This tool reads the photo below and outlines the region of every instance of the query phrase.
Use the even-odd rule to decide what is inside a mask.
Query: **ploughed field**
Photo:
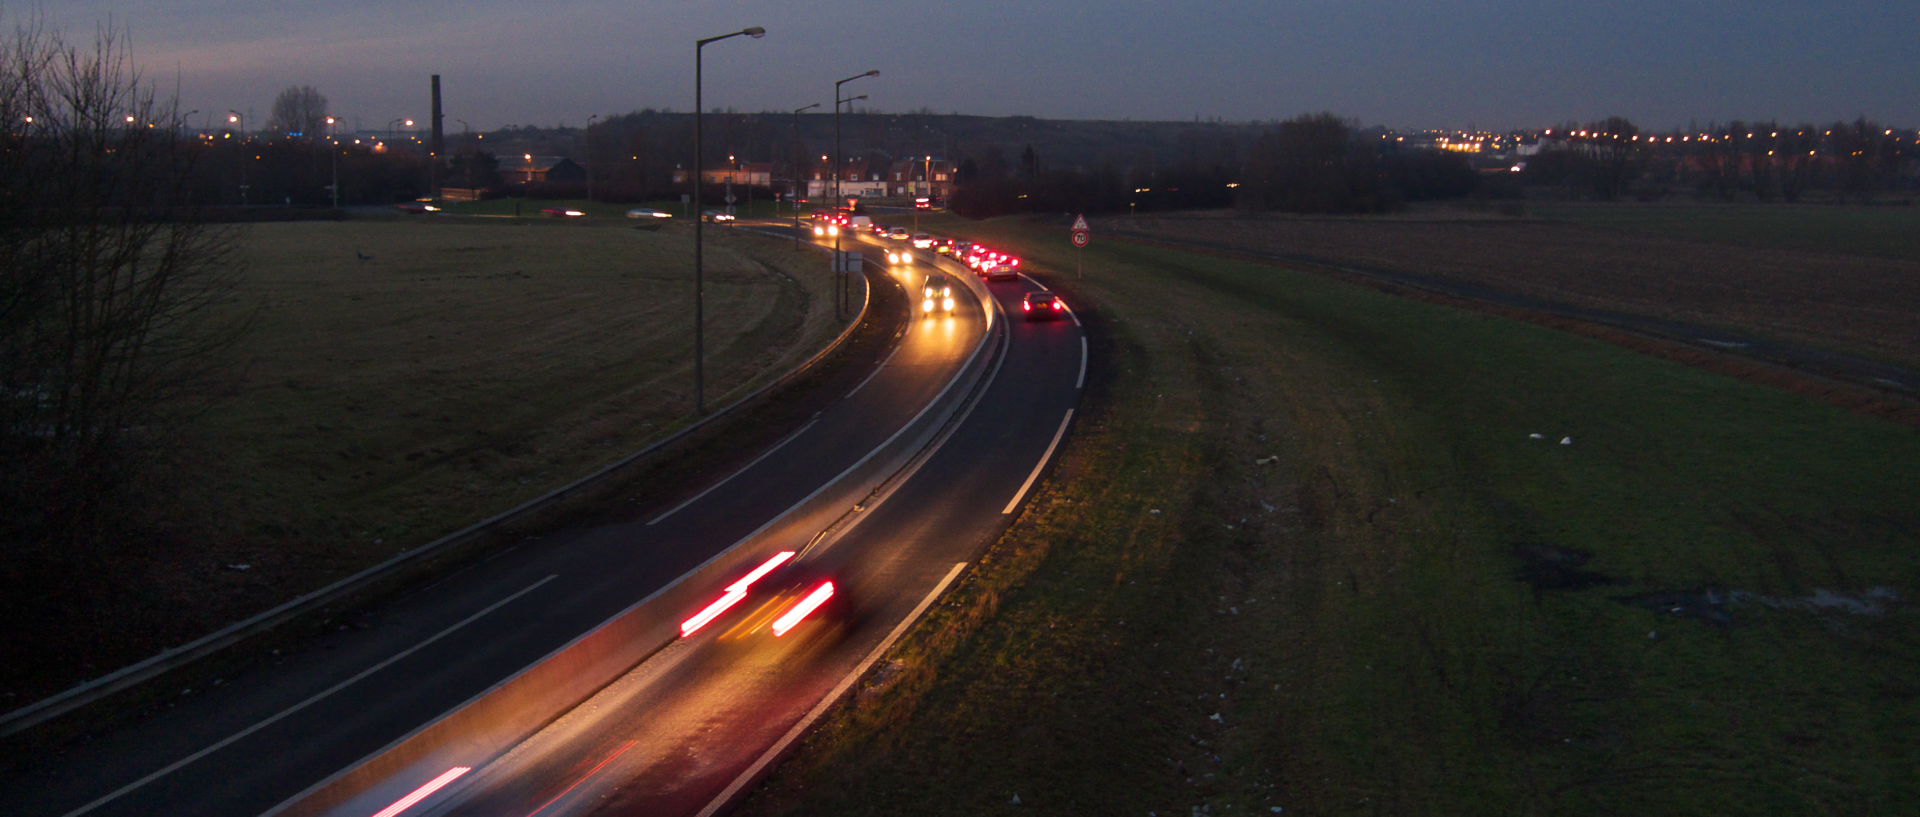
[[[1420,211],[1394,218],[1243,217],[1231,214],[1148,216],[1107,221],[1116,232],[1418,275],[1581,307],[1621,311],[1698,325],[1706,331],[1725,326],[1767,337],[1920,369],[1920,237],[1920,214],[1902,209],[1797,208],[1793,219],[1769,210],[1749,217],[1767,216],[1764,236],[1740,229],[1739,213],[1720,214],[1720,208],[1616,206],[1561,207],[1546,212],[1577,221],[1475,217],[1444,211]],[[1862,219],[1878,229],[1861,236],[1860,248],[1820,240]],[[1688,228],[1695,216],[1708,219],[1703,227]]]

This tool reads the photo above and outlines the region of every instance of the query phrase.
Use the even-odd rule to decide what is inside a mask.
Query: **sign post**
[[[1071,228],[1070,237],[1071,242],[1076,248],[1076,278],[1084,278],[1084,273],[1081,258],[1081,251],[1090,243],[1090,229],[1083,215],[1077,215]]]

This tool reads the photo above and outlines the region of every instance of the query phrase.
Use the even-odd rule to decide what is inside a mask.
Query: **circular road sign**
[[[1086,230],[1073,230],[1071,233],[1071,240],[1074,246],[1083,248],[1090,242],[1090,233]]]

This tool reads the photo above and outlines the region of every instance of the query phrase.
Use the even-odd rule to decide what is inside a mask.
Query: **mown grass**
[[[1869,255],[1920,261],[1920,208],[1909,206],[1864,206],[1760,204],[1570,204],[1528,203],[1526,212],[1538,217],[1674,237],[1753,246]]]
[[[1148,813],[1539,814],[1906,813],[1920,798],[1920,684],[1912,677],[1920,636],[1911,600],[1920,589],[1920,432],[1544,328],[1382,295],[1306,273],[1137,246],[1097,244],[1086,252],[1087,278],[1052,277],[1111,338],[1088,422],[1078,425],[1054,480],[957,594],[902,644],[897,680],[843,708],[748,804],[746,814]],[[970,228],[983,239],[1023,247],[1044,272],[1074,268],[1061,232],[1007,220]],[[1863,600],[1888,591],[1899,599],[1858,614],[1811,603],[1823,590]]]
[[[228,308],[252,316],[252,329],[220,365],[226,387],[183,435],[171,483],[153,499],[153,529],[136,548],[110,544],[29,570],[9,609],[35,624],[9,637],[3,691],[24,700],[152,655],[542,495],[671,433],[693,420],[691,261],[685,228],[650,231],[554,221],[466,222],[404,218],[248,226],[239,249],[240,284]],[[839,331],[829,301],[831,280],[822,259],[784,243],[712,229],[705,258],[706,401],[717,409],[813,355]]]

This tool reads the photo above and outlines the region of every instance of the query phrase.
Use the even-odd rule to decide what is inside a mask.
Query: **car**
[[[936,253],[952,256],[956,254],[956,241],[949,238],[947,239],[939,239],[934,242],[933,248]]]
[[[401,212],[417,214],[440,212],[441,208],[429,201],[417,200],[395,204],[395,208]]]
[[[672,217],[671,213],[651,208],[634,208],[626,212],[626,217],[630,219],[649,220],[666,220]]]
[[[923,282],[921,311],[929,316],[936,312],[951,313],[955,307],[954,288],[953,282],[945,277],[936,273],[929,273]]]
[[[1014,280],[1020,276],[1016,265],[1004,263],[986,267],[982,277],[989,281]]]
[[[587,216],[585,212],[574,208],[554,207],[545,208],[541,211],[544,216],[556,218],[578,218]]]
[[[893,228],[891,226],[876,224],[871,225],[871,232],[875,235],[883,238],[888,236],[891,232]]]
[[[1035,291],[1025,294],[1022,303],[1023,315],[1029,320],[1049,320],[1056,319],[1066,314],[1066,308],[1063,301],[1054,293],[1049,291]]]
[[[914,263],[915,259],[911,252],[904,250],[895,251],[890,250],[885,254],[889,264],[902,265],[910,265]]]
[[[910,241],[915,248],[927,249],[932,247],[934,240],[931,235],[924,233],[912,234]]]
[[[736,221],[736,215],[722,211],[714,210],[705,210],[702,215],[703,220],[711,223],[722,222],[731,222]]]
[[[900,227],[894,227],[888,232],[888,237],[895,240],[908,240],[910,236],[909,232],[906,228]]]

